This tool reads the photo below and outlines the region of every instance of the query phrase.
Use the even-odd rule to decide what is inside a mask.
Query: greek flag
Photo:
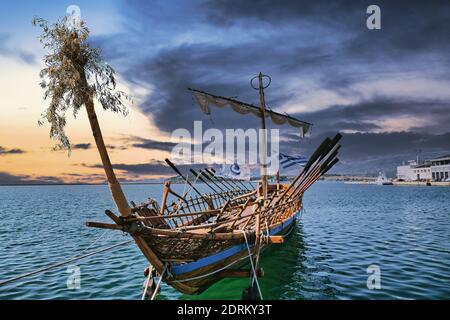
[[[279,155],[280,164],[283,169],[286,169],[292,166],[297,165],[304,166],[307,164],[308,160],[305,156],[291,156],[281,153]]]
[[[250,168],[246,165],[240,165],[236,163],[231,164],[233,165],[223,165],[222,167],[222,171],[220,175],[220,176],[232,179],[250,181]]]

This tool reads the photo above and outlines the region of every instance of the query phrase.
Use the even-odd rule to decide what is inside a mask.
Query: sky
[[[32,17],[39,16],[52,22],[64,15],[69,5],[77,5],[91,32],[90,44],[102,49],[103,58],[116,69],[120,88],[132,95],[133,101],[128,118],[98,109],[98,115],[112,161],[121,180],[136,181],[169,176],[171,172],[162,162],[173,146],[169,134],[180,127],[192,130],[194,120],[202,120],[204,128],[258,128],[258,119],[215,109],[210,117],[203,115],[186,88],[191,87],[258,104],[258,93],[250,87],[249,80],[260,72],[272,76],[272,84],[266,91],[267,104],[271,109],[291,115],[314,124],[312,134],[301,140],[294,128],[281,127],[281,152],[310,155],[322,140],[339,132],[343,134],[340,162],[334,169],[334,173],[375,174],[381,170],[393,172],[396,165],[419,156],[425,158],[450,153],[450,84],[449,67],[450,1],[274,1],[260,0],[248,1],[228,0],[154,1],[150,0],[112,1],[20,1],[3,0],[0,12],[0,184],[47,183],[99,183],[105,180],[86,116],[81,113],[77,119],[68,119],[67,132],[74,148],[70,156],[65,151],[52,151],[55,142],[49,139],[49,127],[36,124],[48,104],[39,85],[39,72],[43,67],[44,52],[37,38],[40,31],[31,24]],[[369,30],[366,26],[367,6],[377,4],[381,10],[381,30]]]

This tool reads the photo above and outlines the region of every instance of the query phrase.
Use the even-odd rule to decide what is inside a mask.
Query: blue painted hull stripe
[[[247,250],[245,242],[244,244],[236,245],[220,252],[206,257],[190,263],[182,264],[173,264],[171,270],[172,274],[177,275],[193,271],[195,270],[225,259],[234,255],[244,250]],[[279,226],[269,231],[269,235],[274,235],[282,231],[286,228],[290,226],[299,213],[298,211],[296,214],[287,220]]]

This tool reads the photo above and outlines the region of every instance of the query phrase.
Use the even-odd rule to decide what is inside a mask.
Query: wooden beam
[[[96,222],[86,222],[86,226],[89,227],[105,229],[122,230],[123,230],[123,227],[119,225],[113,224],[102,223]]]

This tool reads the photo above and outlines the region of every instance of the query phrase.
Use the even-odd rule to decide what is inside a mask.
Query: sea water
[[[265,275],[259,280],[264,299],[450,299],[450,187],[435,187],[356,185],[331,182],[318,182],[304,195],[305,210],[292,233],[283,244],[276,244],[264,254],[261,262]],[[107,209],[115,210],[107,186],[80,186],[0,186],[0,281],[73,257],[125,241],[130,237],[118,231],[93,229],[85,227],[85,221],[109,222],[103,211]],[[142,272],[149,264],[134,243],[113,250],[8,284],[0,287],[0,299],[140,299],[145,278]],[[158,299],[240,299],[244,288],[249,284],[249,279],[224,279],[198,296],[184,296],[165,284]],[[124,185],[127,198],[138,203],[151,197],[160,200],[162,195],[162,185]],[[183,191],[184,185],[178,185],[179,192]]]

